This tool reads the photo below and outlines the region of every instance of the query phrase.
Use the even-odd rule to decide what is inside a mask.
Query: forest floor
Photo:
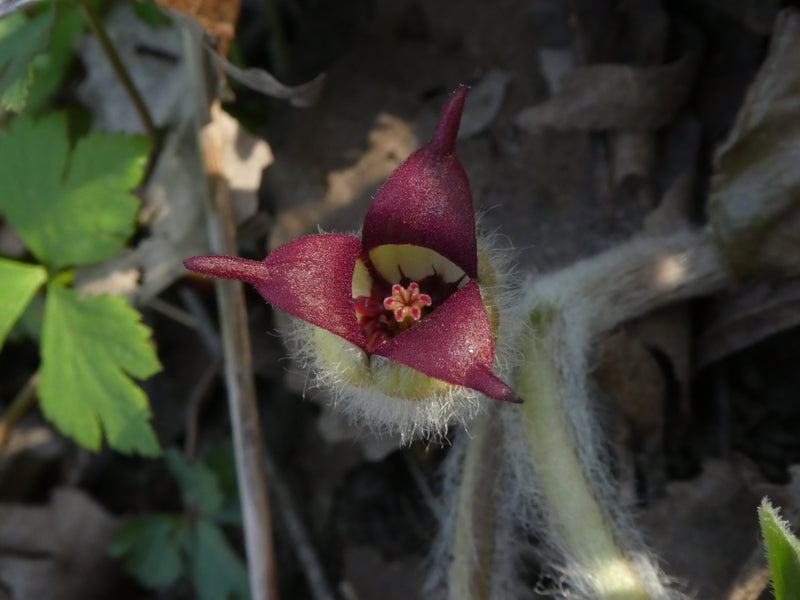
[[[250,132],[244,152],[230,159],[230,168],[239,168],[240,252],[258,259],[282,243],[309,232],[358,230],[373,193],[403,159],[428,139],[444,99],[459,83],[472,86],[457,151],[470,179],[481,227],[498,233],[515,257],[515,277],[523,281],[604,251],[640,233],[706,225],[715,152],[729,136],[750,87],[768,54],[781,2],[536,0],[479,0],[317,2],[244,0],[231,55],[233,61],[266,69],[294,86],[325,73],[322,91],[313,107],[299,108],[231,82],[233,97],[222,106]],[[755,508],[768,494],[790,519],[799,512],[800,401],[798,281],[762,270],[718,295],[680,303],[620,326],[599,342],[590,359],[598,407],[621,494],[665,572],[698,598],[742,600],[768,597]],[[426,560],[437,531],[438,472],[450,446],[421,440],[401,448],[398,439],[349,423],[332,408],[275,333],[284,321],[250,288],[247,301],[262,430],[267,449],[280,597],[321,600],[319,587],[344,600],[425,598]],[[0,455],[0,599],[146,598],[174,600],[197,597],[187,578],[155,591],[142,587],[107,550],[110,538],[125,520],[137,515],[184,511],[179,488],[163,460],[83,450],[54,430],[35,408],[18,424]],[[201,458],[231,437],[224,382],[209,340],[218,334],[211,283],[181,273],[178,260],[204,251],[199,209],[186,209],[180,226],[200,233],[170,242],[167,275],[159,280],[164,245],[149,251],[131,293],[151,330],[164,370],[145,382],[159,443]],[[14,337],[0,351],[0,407],[6,406],[38,366],[37,344]],[[82,87],[94,64],[82,42],[80,63],[60,92],[62,102],[86,105],[98,121],[120,124],[101,78],[90,92]],[[156,105],[182,98],[179,86],[163,73],[144,96]],[[162,50],[173,69],[180,66],[180,43],[139,33],[139,44]],[[597,65],[628,65],[637,95],[631,93]],[[558,82],[577,68],[590,68],[582,82],[565,91]],[[242,551],[241,532],[226,526],[230,544]],[[302,551],[312,552],[322,570],[312,573]],[[145,227],[131,248],[161,230]]]

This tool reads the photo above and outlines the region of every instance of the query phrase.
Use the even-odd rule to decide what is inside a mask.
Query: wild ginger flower
[[[305,350],[312,358],[322,380],[341,390],[340,406],[366,422],[408,434],[443,430],[452,417],[469,415],[477,409],[479,393],[498,400],[517,401],[513,390],[492,372],[499,309],[494,293],[496,274],[485,255],[478,250],[473,202],[466,174],[454,150],[467,87],[461,86],[451,95],[443,109],[431,141],[401,164],[378,191],[364,219],[361,239],[351,234],[329,233],[304,236],[278,247],[261,262],[228,256],[193,257],[184,261],[187,268],[200,273],[248,282],[274,306],[316,327],[303,329]]]

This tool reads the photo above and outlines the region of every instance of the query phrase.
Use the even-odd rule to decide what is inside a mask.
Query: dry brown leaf
[[[125,295],[138,302],[146,302],[184,274],[183,257],[207,253],[207,237],[203,218],[204,174],[197,159],[194,130],[190,127],[175,132],[168,137],[157,166],[143,193],[141,220],[149,226],[150,234],[134,248],[122,252],[108,261],[77,270],[76,284],[80,289],[93,293],[105,292]],[[269,145],[240,127],[237,121],[221,110],[213,115],[219,122],[224,138],[224,169],[231,191],[231,199],[238,223],[254,216],[257,209],[257,193],[263,169],[272,163],[273,157]]]
[[[509,73],[499,68],[492,68],[484,76],[471,90],[465,105],[460,127],[458,134],[458,139],[466,139],[480,133],[489,127],[496,117],[505,98],[506,90],[511,78]]]
[[[288,86],[283,84],[267,71],[257,68],[240,68],[232,63],[208,44],[206,33],[202,26],[192,18],[179,11],[164,7],[164,11],[174,20],[182,25],[188,33],[198,41],[208,52],[209,57],[230,76],[248,87],[261,93],[289,101],[293,106],[306,107],[313,105],[317,100],[322,90],[324,79],[323,73],[307,83],[295,86]]]
[[[219,40],[218,52],[223,56],[227,56],[227,52],[231,41],[235,36],[235,29],[241,6],[241,0],[154,0],[159,4],[165,7],[179,12],[197,21],[205,31]]]
[[[657,130],[671,120],[688,96],[697,69],[699,54],[695,51],[690,51],[678,60],[667,65],[652,67],[638,67],[616,64],[602,64],[576,68],[563,77],[557,90],[552,98],[543,103],[521,111],[516,119],[517,125],[527,131],[535,133],[544,128],[552,128],[560,130],[606,130],[651,131]]]
[[[600,348],[600,360],[594,372],[595,379],[603,390],[613,399],[624,415],[632,421],[635,428],[644,435],[656,435],[660,432],[663,420],[666,385],[663,374],[654,356],[641,340],[628,329],[621,329],[603,341]]]
[[[743,277],[768,270],[795,273],[800,269],[800,171],[797,167],[800,161],[800,79],[797,75],[800,58],[800,11],[786,8],[778,17],[767,58],[750,88],[729,137],[716,153],[708,206],[709,219],[724,255],[734,272]]]
[[[752,282],[741,287],[733,294],[718,297],[711,306],[709,321],[704,331],[700,334],[697,345],[696,368],[701,369],[736,352],[740,351],[781,332],[800,325],[800,277],[782,280],[770,279]]]
[[[723,598],[733,579],[758,543],[756,510],[760,497],[752,488],[737,466],[717,460],[709,460],[705,464],[701,475],[692,480],[671,482],[667,487],[667,496],[642,512],[640,520],[651,546],[658,554],[666,571],[690,589],[694,598]]]
[[[324,74],[319,75],[309,82],[295,86],[287,86],[278,81],[273,75],[263,69],[253,68],[242,69],[235,65],[213,51],[211,56],[225,71],[228,75],[252,89],[264,94],[287,100],[295,107],[306,108],[315,104],[321,92],[325,78]]]

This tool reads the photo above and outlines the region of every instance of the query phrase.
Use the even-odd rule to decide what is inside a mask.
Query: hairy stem
[[[679,231],[667,236],[636,238],[605,252],[538,279],[530,286],[523,302],[525,312],[529,314],[540,306],[551,305],[567,310],[588,327],[589,343],[597,335],[608,331],[619,324],[680,300],[709,294],[717,291],[730,282],[730,275],[713,238],[707,230]]]
[[[619,501],[592,412],[587,360],[589,349],[599,336],[623,322],[682,299],[714,293],[730,282],[728,271],[710,234],[706,230],[682,231],[659,237],[641,237],[529,283],[520,306],[525,323],[517,346],[521,359],[516,375],[516,391],[525,403],[495,407],[476,422],[461,461],[461,479],[453,507],[454,523],[448,534],[451,559],[449,575],[450,597],[483,600],[522,596],[531,593],[529,575],[513,567],[522,552],[530,551],[539,556],[543,588],[567,584],[571,597],[596,600],[671,600],[684,597],[665,583]]]
[[[497,407],[492,407],[489,413],[480,415],[472,425],[470,439],[464,452],[460,485],[458,491],[453,537],[452,558],[448,574],[449,599],[454,600],[487,600],[491,597],[492,587],[493,562],[496,536],[496,511],[494,494],[496,479],[501,471],[500,464],[501,458],[498,452],[499,422],[493,413]]]
[[[568,414],[564,409],[566,392],[557,361],[550,345],[554,337],[548,330],[559,325],[542,321],[527,337],[523,350],[525,367],[519,371],[517,392],[524,401],[521,409],[526,440],[530,459],[534,467],[550,519],[557,535],[597,598],[605,600],[639,600],[649,598],[632,566],[615,538],[577,449]]]
[[[532,325],[522,341],[523,360],[517,376],[517,392],[525,402],[520,408],[525,442],[550,522],[550,535],[562,549],[572,577],[589,597],[615,600],[671,597],[672,593],[658,581],[657,568],[648,561],[632,529],[619,521],[622,511],[607,483],[611,478],[598,447],[586,378],[586,356],[590,345],[596,337],[623,322],[680,299],[712,293],[729,281],[727,270],[710,235],[706,231],[684,232],[662,237],[637,239],[538,280],[530,289],[524,303]],[[638,557],[635,565],[631,560],[632,552]]]

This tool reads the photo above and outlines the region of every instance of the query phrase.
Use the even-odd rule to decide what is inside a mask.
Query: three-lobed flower
[[[472,196],[467,176],[454,150],[467,88],[461,85],[446,101],[431,141],[404,161],[377,192],[364,220],[361,237],[339,233],[307,235],[280,246],[261,261],[225,256],[203,256],[186,259],[185,266],[195,272],[250,283],[270,304],[315,327],[304,329],[306,349],[323,379],[343,389],[341,406],[369,422],[407,433],[443,429],[452,417],[476,410],[476,392],[498,400],[517,401],[513,390],[493,372],[499,309],[494,295],[495,272],[484,253],[479,253]]]

